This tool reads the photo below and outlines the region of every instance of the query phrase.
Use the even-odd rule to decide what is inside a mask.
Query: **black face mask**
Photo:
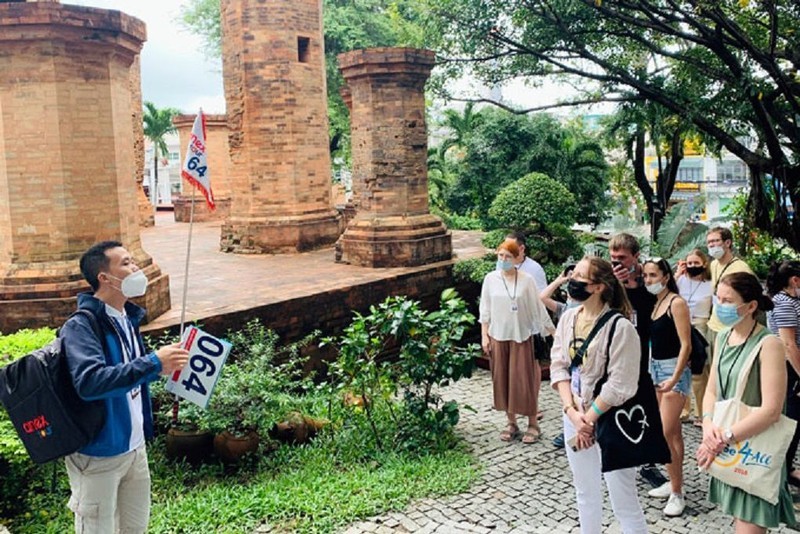
[[[592,293],[586,290],[589,283],[571,279],[568,283],[567,290],[568,294],[572,300],[582,302],[586,300],[591,297]]]
[[[697,276],[701,274],[706,270],[703,266],[692,266],[690,267],[686,267],[686,271],[689,275],[693,277]]]

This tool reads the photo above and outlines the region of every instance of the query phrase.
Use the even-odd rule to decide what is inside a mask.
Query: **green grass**
[[[290,532],[309,533],[332,532],[350,523],[369,516],[406,507],[412,499],[453,494],[464,492],[479,475],[477,462],[461,447],[429,454],[346,450],[338,440],[323,438],[310,446],[300,447],[283,446],[244,467],[233,469],[216,464],[205,465],[197,469],[166,461],[162,454],[163,442],[157,439],[149,448],[153,488],[153,502],[149,533],[249,533],[264,521]],[[62,472],[57,493],[35,489],[29,497],[29,508],[10,525],[14,533],[60,533],[70,531],[72,518],[65,506],[68,495],[66,477]]]

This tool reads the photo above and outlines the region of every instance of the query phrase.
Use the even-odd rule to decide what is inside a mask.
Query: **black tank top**
[[[657,360],[664,360],[677,358],[680,352],[680,341],[675,324],[670,312],[672,301],[677,297],[672,297],[667,306],[666,312],[656,319],[652,321],[650,331],[651,355],[652,359]]]

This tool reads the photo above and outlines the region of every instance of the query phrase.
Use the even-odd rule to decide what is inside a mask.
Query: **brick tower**
[[[246,253],[296,252],[333,244],[340,234],[339,218],[331,203],[331,185],[326,93],[320,0],[221,0],[224,82],[229,131],[231,205],[230,215],[221,230],[221,249],[229,252]]]
[[[427,134],[425,116],[424,86],[436,59],[432,51],[404,48],[375,48],[344,53],[338,56],[340,68],[348,85],[352,100],[350,104],[351,122],[353,174],[353,202],[356,213],[337,245],[337,261],[372,267],[416,266],[450,259],[452,251],[451,234],[441,220],[429,212],[427,168]]]
[[[150,288],[141,303],[147,306],[150,318],[170,309],[169,281],[141,246],[137,203],[131,78],[131,68],[146,36],[143,22],[116,11],[64,5],[48,2],[0,2],[0,331],[7,332],[22,327],[60,324],[75,308],[75,294],[88,288],[79,271],[78,260],[82,252],[98,240],[114,239],[123,242],[150,279]]]

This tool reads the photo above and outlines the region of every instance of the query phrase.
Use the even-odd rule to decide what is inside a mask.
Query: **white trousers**
[[[151,483],[145,445],[132,451],[113,457],[101,457],[89,456],[78,453],[67,456],[65,460],[71,488],[71,496],[67,506],[74,512],[75,534],[143,534],[147,529],[150,513],[150,487]]]
[[[590,448],[575,452],[568,444],[565,448],[573,477],[573,484],[575,488],[581,534],[601,534],[602,526],[603,494],[601,475],[605,479],[613,512],[624,534],[648,533],[646,520],[638,499],[635,468],[617,470],[603,474],[601,472],[601,453],[599,445],[595,444]],[[564,437],[566,442],[576,435],[576,431],[568,417],[564,415]]]

